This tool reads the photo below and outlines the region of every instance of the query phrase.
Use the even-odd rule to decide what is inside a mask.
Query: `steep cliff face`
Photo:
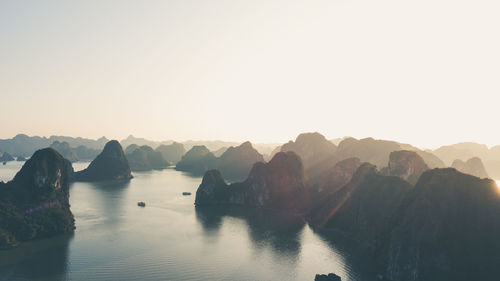
[[[66,161],[61,155],[51,148],[36,151],[16,175],[13,180],[7,183],[0,183],[0,248],[7,248],[15,245],[22,241],[72,231],[74,227],[74,219],[69,207],[69,176]]]
[[[407,181],[412,184],[416,184],[418,180],[422,173],[429,169],[423,159],[414,151],[409,151],[403,150],[401,151],[395,151],[390,153],[389,162],[387,167],[382,170],[382,174],[399,177]]]
[[[263,162],[264,160],[263,156],[255,149],[252,146],[251,142],[246,142],[236,147],[231,147],[226,150],[217,160],[216,168],[222,173],[224,178],[233,181],[240,181],[245,179],[248,175],[253,165],[257,162]]]
[[[181,171],[188,172],[194,175],[203,175],[207,171],[216,167],[216,157],[204,146],[193,146],[182,158],[177,164],[175,169]]]
[[[149,171],[155,169],[162,169],[168,167],[168,162],[164,160],[164,159],[161,153],[152,149],[150,146],[145,145],[137,148],[131,152],[126,155],[127,160],[132,171]]]
[[[408,194],[394,215],[393,219],[380,239],[376,257],[383,262],[387,277],[394,280],[497,280],[500,273],[498,265],[498,258],[500,251],[500,201],[500,191],[493,181],[486,179],[482,179],[461,173],[452,168],[431,170],[423,173],[414,189]]]
[[[488,178],[488,175],[481,159],[477,157],[474,157],[464,162],[458,159],[453,162],[451,167],[454,168],[463,173],[469,174],[480,178]]]
[[[74,173],[74,181],[94,181],[117,180],[128,180],[132,178],[131,170],[121,146],[119,142],[115,140],[112,140],[107,143],[102,151],[90,164],[85,170]]]
[[[311,216],[311,224],[321,230],[335,229],[348,235],[370,246],[374,245],[382,232],[388,224],[394,212],[399,206],[405,196],[412,187],[409,183],[397,177],[381,175],[372,164],[364,163],[357,169],[350,182],[341,189],[329,197],[319,210]]]
[[[218,171],[214,170],[206,172],[203,180],[197,191],[195,204],[198,206],[215,205],[236,205],[259,208],[280,209],[284,209],[296,212],[306,212],[308,202],[306,189],[304,181],[304,173],[302,163],[299,157],[294,152],[280,152],[268,163],[259,162],[254,165],[247,179],[243,182],[227,185]]]
[[[169,145],[162,145],[158,146],[155,150],[159,152],[160,152],[163,157],[170,165],[174,165],[178,163],[182,158],[182,157],[186,152],[184,145],[180,143],[175,142]]]

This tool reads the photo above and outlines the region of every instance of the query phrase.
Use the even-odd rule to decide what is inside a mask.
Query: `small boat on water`
[[[141,207],[145,207],[146,206],[145,202],[141,201],[136,204]]]
[[[4,160],[3,165],[6,165],[6,162]]]
[[[191,195],[191,192],[183,192],[182,195],[187,196]]]

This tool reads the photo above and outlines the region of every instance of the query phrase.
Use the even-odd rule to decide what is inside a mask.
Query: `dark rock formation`
[[[66,142],[62,142],[56,141],[49,146],[61,154],[63,157],[71,162],[76,162],[79,160],[75,152],[71,149],[70,145]]]
[[[180,171],[184,171],[190,173],[194,175],[203,175],[207,171],[211,169],[215,168],[216,163],[216,157],[204,146],[193,146],[182,158],[177,164],[175,169]]]
[[[330,274],[316,274],[314,281],[341,281],[341,277],[333,273],[328,273]]]
[[[74,219],[69,207],[69,177],[65,159],[61,155],[51,148],[47,148],[38,151],[27,161],[16,175],[13,180],[7,183],[0,182],[0,248],[8,248],[14,246],[20,242],[36,238],[45,237],[67,232],[71,232],[74,228]]]
[[[463,173],[469,174],[480,178],[488,178],[488,175],[484,166],[480,158],[476,157],[474,157],[464,162],[462,160],[458,160],[458,159],[453,162],[451,167],[454,168]]]
[[[130,167],[120,144],[117,141],[113,140],[107,143],[102,151],[90,164],[87,169],[74,173],[74,181],[93,181],[116,180],[128,180],[132,178]]]
[[[500,208],[500,193],[498,187],[492,180],[479,178],[461,173],[452,168],[431,170],[423,173],[415,187],[406,197],[396,212],[385,232],[380,237],[376,258],[382,261],[387,277],[393,280],[424,280],[428,281],[439,280],[497,280],[500,275],[500,268],[497,263],[500,255]]]
[[[160,152],[154,150],[150,147],[146,145],[137,148],[133,151],[126,155],[129,165],[132,171],[147,171],[155,169],[162,169],[168,167],[169,163],[165,161]]]
[[[160,152],[163,157],[169,164],[174,165],[178,163],[182,158],[182,157],[186,152],[184,145],[180,143],[175,142],[169,145],[160,145],[160,146],[156,148],[156,151]]]
[[[403,150],[401,151],[395,151],[390,153],[390,157],[389,162],[387,167],[382,170],[382,174],[399,177],[405,180],[414,185],[418,180],[422,173],[429,169],[424,161],[416,152],[412,151]]]
[[[0,151],[0,162],[7,162],[16,160],[10,155],[10,154],[6,152],[2,153]]]
[[[285,144],[281,148],[282,152],[292,151],[299,155],[303,162],[306,170],[309,171],[311,167],[320,162],[324,161],[329,158],[334,157],[336,152],[337,147],[333,143],[329,141],[322,135],[316,132],[314,133],[305,133],[301,134],[296,138],[295,142],[291,141]]]
[[[344,233],[357,240],[361,241],[365,244],[372,246],[388,224],[394,212],[399,206],[406,194],[412,187],[409,183],[397,177],[385,176],[376,171],[376,167],[367,163],[363,163],[358,169],[352,178],[350,182],[337,192],[330,196],[317,212],[312,215],[311,220],[312,225],[321,230],[333,229]]]
[[[252,146],[251,142],[246,142],[238,146],[228,148],[217,160],[216,168],[221,172],[224,178],[233,181],[240,181],[245,179],[248,175],[253,165],[257,162],[263,162],[264,160],[263,156],[255,149]]]
[[[221,175],[217,170],[211,170],[205,173],[202,182],[197,191],[195,204],[198,206],[217,205],[234,205],[260,208],[279,209],[292,211],[300,213],[306,212],[308,202],[306,189],[304,181],[304,173],[302,163],[299,157],[294,152],[280,152],[268,163],[259,162],[254,165],[247,179],[243,182],[227,185]]]

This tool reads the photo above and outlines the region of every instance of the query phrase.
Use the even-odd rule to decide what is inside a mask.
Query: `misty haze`
[[[0,280],[16,281],[33,280],[299,280],[332,281],[497,281],[500,277],[500,137],[497,128],[500,88],[500,17],[500,4],[493,1],[407,1],[327,0],[143,1],[28,1],[0,0],[0,100],[2,119],[0,130]]]

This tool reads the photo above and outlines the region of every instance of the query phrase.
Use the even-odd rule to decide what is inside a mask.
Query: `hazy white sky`
[[[394,0],[270,1],[188,1],[40,1],[0,0],[0,106],[2,115],[0,138],[9,138],[21,132],[33,135],[65,135],[91,137],[123,138],[130,134],[151,139],[221,139],[241,141],[274,142],[288,141],[302,131],[318,131],[330,138],[346,136],[392,139],[428,147],[468,140],[489,144],[500,144],[498,117],[500,95],[500,1],[425,0],[415,1]]]

